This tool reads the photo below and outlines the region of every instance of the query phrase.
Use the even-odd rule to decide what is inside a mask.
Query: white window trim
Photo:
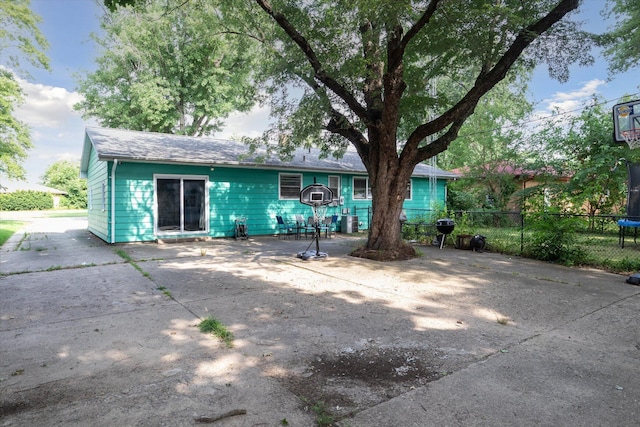
[[[210,220],[209,183],[209,177],[206,175],[186,175],[164,174],[153,174],[154,198],[154,204],[153,208],[154,222],[154,233],[159,236],[176,235],[181,235],[208,234],[210,230]],[[158,229],[158,211],[157,188],[157,179],[163,179],[198,180],[204,180],[205,198],[205,205],[206,209],[205,216],[205,230],[199,231],[162,231]],[[182,184],[181,186],[181,210],[183,216],[184,214],[184,208],[182,205],[184,203],[184,199],[182,195]],[[181,224],[183,219],[181,218]]]
[[[407,201],[412,201],[413,199],[413,181],[411,178],[408,185],[409,192],[410,197],[408,198],[403,199]],[[406,190],[405,192],[405,197],[406,195]]]
[[[338,193],[339,194],[333,194],[333,200],[337,200],[340,198],[341,192],[341,176],[339,175],[329,175],[327,179],[327,186],[331,189],[330,184],[331,178],[336,178],[338,181],[337,185]]]
[[[371,200],[372,198],[369,180],[368,176],[354,176],[352,179],[352,200]],[[357,179],[364,179],[366,183],[365,192],[365,198],[356,198],[355,195],[355,180]]]
[[[298,192],[302,191],[303,178],[303,174],[291,173],[279,173],[278,176],[278,192],[279,200],[299,200],[299,195],[296,197],[283,197],[281,193],[282,185],[281,186],[282,176],[295,176],[299,177],[300,181],[300,187]]]

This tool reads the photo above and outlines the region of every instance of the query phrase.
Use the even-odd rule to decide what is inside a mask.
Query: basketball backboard
[[[614,132],[614,142],[623,143],[633,141],[637,142],[640,137],[640,99],[638,100],[630,101],[614,105],[613,110]]]
[[[315,183],[308,186],[301,190],[300,195],[300,203],[311,206],[319,206],[326,205],[332,203],[333,197],[332,190],[325,185],[321,184],[315,184]]]

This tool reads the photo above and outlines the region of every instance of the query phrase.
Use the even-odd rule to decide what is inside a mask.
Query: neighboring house
[[[363,228],[368,228],[367,214],[371,199],[368,176],[358,154],[349,150],[342,159],[318,159],[319,149],[299,149],[291,161],[283,161],[265,154],[250,156],[246,145],[235,141],[91,127],[86,129],[81,162],[81,176],[88,180],[88,230],[108,243],[166,240],[176,238],[221,237],[234,236],[235,218],[246,217],[249,235],[272,235],[277,232],[276,214],[290,221],[298,214],[306,218],[312,214],[311,208],[300,203],[299,194],[302,188],[315,182],[326,185],[334,191],[334,201],[327,209],[326,215],[348,213],[358,216]],[[421,164],[416,167],[407,192],[404,208],[427,208],[430,204],[430,178],[437,183],[437,199],[444,206],[447,180],[457,178],[455,174]]]
[[[19,191],[29,191],[47,193],[51,195],[53,200],[53,207],[57,209],[60,205],[61,197],[68,195],[65,191],[60,190],[42,185],[38,184],[32,184],[24,182],[3,181],[0,185],[0,193],[13,193]]]
[[[452,172],[464,178],[473,178],[474,186],[481,188],[486,192],[486,198],[485,205],[492,206],[492,197],[501,196],[506,200],[507,204],[506,208],[510,211],[519,212],[521,209],[521,201],[518,194],[528,189],[549,184],[549,176],[556,183],[567,183],[572,177],[560,174],[549,168],[545,168],[536,170],[523,168],[504,163],[496,165],[486,165],[478,171],[470,172],[468,168],[454,169]],[[510,177],[513,184],[511,193],[499,194],[504,190],[501,186],[501,180],[497,178],[506,176]]]

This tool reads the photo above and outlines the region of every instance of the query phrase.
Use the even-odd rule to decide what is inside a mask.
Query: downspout
[[[111,235],[111,244],[115,244],[115,204],[116,196],[115,198],[116,178],[116,171],[118,163],[118,159],[114,159],[111,176]]]

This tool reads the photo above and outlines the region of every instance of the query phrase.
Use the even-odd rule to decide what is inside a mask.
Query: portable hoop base
[[[323,259],[328,257],[328,253],[311,250],[306,250],[308,251],[297,253],[297,257],[302,259],[306,261],[307,260],[314,260]]]
[[[315,224],[314,229],[314,234],[311,242],[307,248],[307,250],[303,252],[298,252],[297,257],[304,260],[315,259],[320,259],[327,258],[328,254],[320,251],[319,245],[320,233],[319,219],[317,211],[317,206],[312,206],[314,217]],[[315,241],[316,250],[308,250]]]

